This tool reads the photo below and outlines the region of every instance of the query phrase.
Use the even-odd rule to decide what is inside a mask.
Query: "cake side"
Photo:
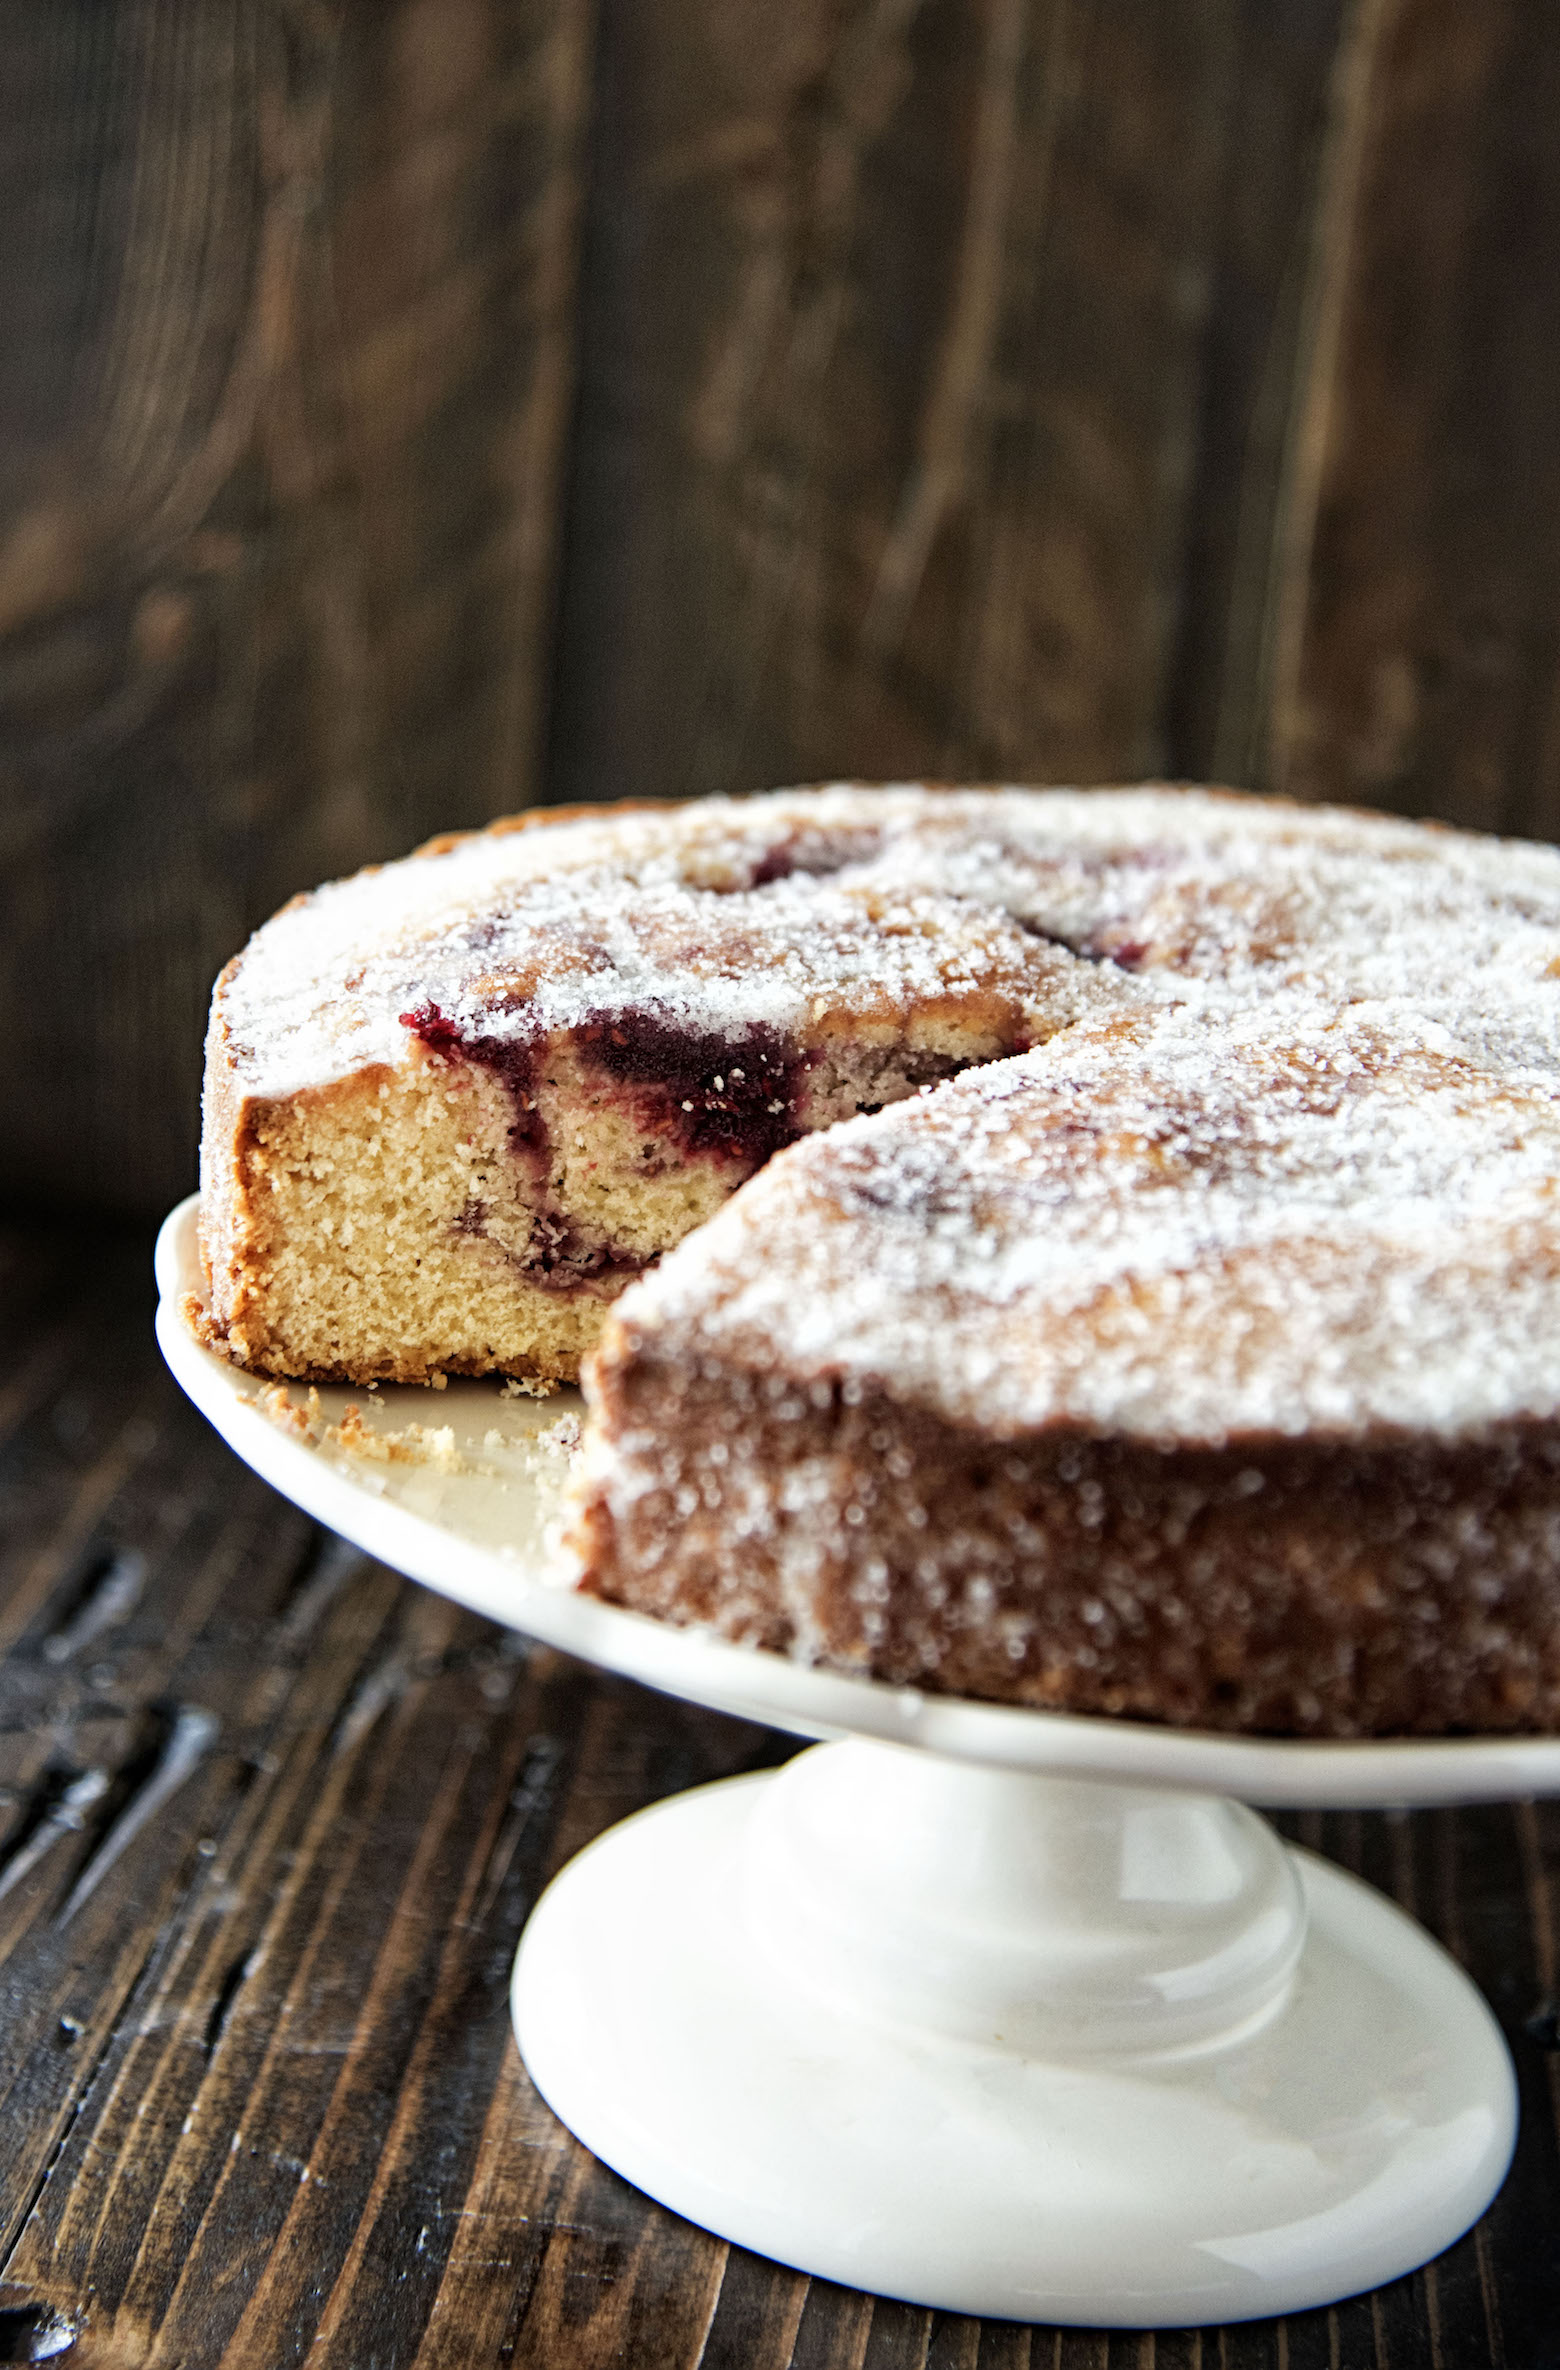
[[[1292,1005],[1221,1022],[1178,1008],[1089,1028],[787,1152],[613,1311],[586,1376],[593,1414],[569,1539],[583,1586],[607,1600],[855,1672],[974,1697],[1225,1727],[1334,1735],[1554,1726],[1560,1708],[1560,1105],[1546,1084],[1486,1076],[1413,1015]]]
[[[1138,1717],[1204,1729],[1320,1736],[1553,1730],[1560,1725],[1560,1422],[1494,1427],[1461,1443],[1254,1441],[1218,1450],[1176,1450],[1061,1431],[1007,1442],[853,1383],[623,1355],[610,1336],[593,1364],[593,1414],[572,1538],[587,1591],[610,1602],[835,1669],[942,1693],[1054,1710]]]

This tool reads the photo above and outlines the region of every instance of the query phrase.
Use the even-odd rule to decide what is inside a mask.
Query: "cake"
[[[260,930],[216,984],[208,1036],[201,1181],[208,1341],[255,1372],[319,1380],[422,1382],[451,1372],[573,1378],[615,1292],[716,1209],[775,1149],[800,1134],[894,1101],[924,1083],[1023,1048],[1130,995],[1125,969],[1083,961],[1030,916],[1045,859],[1032,799],[843,789],[673,808],[586,810],[517,818],[297,899]]]
[[[991,1698],[1237,1728],[1332,1734],[1554,1726],[1560,1682],[1560,1278],[1560,853],[1349,813],[1167,788],[1092,793],[838,788],[521,819],[296,900],[224,972],[213,1001],[202,1159],[203,1337],[256,1372],[364,1382],[472,1371],[569,1378],[584,1359],[593,1413],[569,1534],[580,1585],[615,1602],[839,1668]]]
[[[572,1538],[587,1588],[611,1601],[843,1670],[974,1697],[1244,1731],[1337,1735],[1560,1727],[1560,1117],[1551,1083],[1494,1078],[1428,1029],[1377,1012],[1241,1014],[1210,1036],[1205,1014],[1185,1007],[1079,1031],[784,1153],[613,1311],[589,1378],[593,1406]]]

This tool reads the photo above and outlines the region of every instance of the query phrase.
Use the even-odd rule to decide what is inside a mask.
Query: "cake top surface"
[[[1559,1413],[1560,851],[1338,811],[1203,792],[838,787],[674,807],[545,817],[453,841],[298,899],[259,932],[219,985],[215,1021],[240,1092],[276,1098],[421,1055],[410,1019],[432,1013],[467,1041],[530,1038],[632,1013],[707,1042],[781,1030],[802,1041],[1001,997],[1011,1043],[1034,1049],[787,1152],[622,1303],[607,1344],[653,1333],[671,1358],[717,1354],[815,1377],[880,1378],[941,1412],[1013,1434],[1055,1423],[1177,1441],[1404,1426],[1450,1434],[1513,1416]]]
[[[695,1035],[736,1040],[758,1028],[807,1034],[995,990],[1034,1010],[1036,1039],[1071,1020],[1194,999],[1234,1009],[1281,993],[1405,1003],[1473,1060],[1540,1075],[1560,1075],[1560,853],[1338,811],[1186,791],[968,791],[840,786],[678,807],[568,815],[463,838],[299,898],[258,932],[218,989],[229,1057],[245,1092],[276,1097],[408,1057],[405,1011],[435,1009],[460,1033],[502,1038],[570,1028],[632,1007]]]
[[[779,1394],[816,1384],[889,1385],[894,1397],[1009,1438],[1056,1425],[1183,1445],[1302,1433],[1359,1436],[1404,1427],[1453,1437],[1501,1420],[1560,1412],[1560,1106],[1546,1085],[1495,1078],[1457,1051],[1444,1031],[1382,1003],[1332,1010],[1302,993],[1221,1022],[1192,1003],[1079,1030],[787,1150],[616,1307],[600,1354],[747,1367]]]

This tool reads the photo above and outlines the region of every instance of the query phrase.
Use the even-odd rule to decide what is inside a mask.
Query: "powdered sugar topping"
[[[799,1033],[832,1018],[1001,987],[1021,995],[1043,976],[1049,1022],[1200,991],[1227,1005],[1300,988],[1325,997],[1411,997],[1475,1056],[1560,1071],[1560,1001],[1545,967],[1560,960],[1560,854],[1346,814],[1178,792],[936,792],[909,786],[872,791],[846,787],[559,822],[485,835],[327,887],[285,910],[256,935],[221,993],[232,1059],[248,1091],[279,1096],[411,1054],[402,1011],[435,1005],[455,1027],[500,1037],[566,1029],[593,1015],[632,1008],[711,1037],[764,1027]]]
[[[1201,1001],[1061,1038],[1020,1059],[969,1073],[916,1102],[793,1148],[619,1305],[613,1330],[675,1360],[709,1355],[798,1381],[844,1378],[1008,1436],[1057,1423],[1175,1443],[1306,1432],[1354,1434],[1404,1426],[1450,1436],[1508,1417],[1559,1413],[1560,1109],[1550,1085],[1492,1079],[1460,1055],[1440,1028],[1379,1004],[1338,1010],[1288,997],[1258,1012],[1216,1015]]]
[[[271,1097],[421,1054],[400,1014],[435,1007],[458,1032],[529,1037],[631,1009],[708,1039],[809,1031],[997,993],[1035,1023],[1015,1032],[1049,1044],[785,1153],[713,1222],[626,1296],[615,1321],[678,1356],[718,1355],[823,1376],[884,1379],[927,1404],[1013,1433],[1052,1422],[1169,1440],[1410,1426],[1450,1435],[1512,1415],[1560,1412],[1560,1241],[1553,1198],[1560,1158],[1560,853],[1328,810],[1193,793],[864,790],[845,786],[486,834],[317,892],[261,930],[220,993],[228,1050],[244,1090]]]

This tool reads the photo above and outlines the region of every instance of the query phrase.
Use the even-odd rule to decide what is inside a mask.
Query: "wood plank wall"
[[[625,0],[7,0],[0,56],[0,888],[0,1190],[157,1208],[189,1181],[201,1011],[217,964],[282,896],[328,873],[535,799],[695,792],[846,773],[1103,780],[1164,771],[1560,836],[1560,12],[1535,0]]]

